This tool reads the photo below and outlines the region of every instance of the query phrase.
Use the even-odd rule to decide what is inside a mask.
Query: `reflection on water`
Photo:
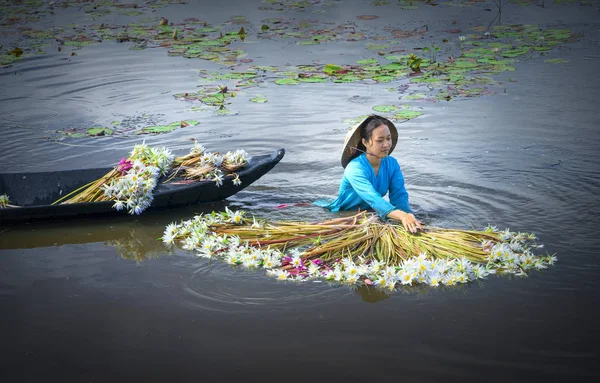
[[[115,248],[116,252],[124,259],[140,262],[150,259],[173,254],[172,250],[165,247],[160,238],[149,238],[144,231],[138,231],[134,230],[130,230],[123,236],[116,239],[105,241],[104,244]]]

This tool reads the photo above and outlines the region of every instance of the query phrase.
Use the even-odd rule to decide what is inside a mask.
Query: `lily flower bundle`
[[[491,226],[482,231],[449,229],[428,227],[416,234],[408,233],[401,224],[390,221],[384,222],[374,213],[361,212],[352,216],[314,223],[298,222],[269,222],[246,218],[243,211],[232,211],[226,208],[225,212],[196,216],[179,224],[172,223],[166,227],[162,240],[167,245],[177,244],[186,250],[195,250],[200,257],[219,258],[230,264],[253,268],[263,268],[276,279],[303,281],[322,279],[343,284],[356,285],[366,284],[392,290],[401,285],[423,284],[432,286],[461,284],[484,278],[490,274],[503,274],[526,275],[527,271],[544,269],[556,262],[556,256],[535,256],[532,250],[543,247],[536,244],[534,234],[503,231]]]
[[[238,173],[233,173],[247,164],[248,160],[248,154],[243,150],[230,151],[223,155],[217,152],[207,152],[205,148],[200,143],[195,142],[194,146],[187,155],[175,158],[173,164],[175,169],[168,178],[171,179],[181,172],[186,180],[207,181],[214,181],[217,186],[221,186],[226,176],[233,176],[233,183],[237,186],[241,184]]]
[[[113,208],[118,210],[127,209],[130,214],[141,214],[151,203],[153,199],[153,192],[159,178],[167,173],[170,168],[174,157],[169,150],[163,147],[159,148],[153,148],[143,143],[134,146],[128,158],[123,158],[115,168],[102,177],[72,192],[52,204],[65,203],[63,204],[86,202],[115,201]]]

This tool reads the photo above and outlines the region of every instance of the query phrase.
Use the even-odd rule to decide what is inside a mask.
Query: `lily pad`
[[[320,83],[328,81],[328,79],[323,77],[317,76],[306,76],[300,77],[299,75],[298,81],[306,83]]]
[[[354,75],[346,75],[333,79],[334,84],[335,83],[347,83],[354,82],[362,80],[362,78],[358,76]]]
[[[113,130],[103,127],[93,127],[86,130],[86,135],[91,136],[102,136],[111,135],[113,134]]]
[[[172,122],[167,125],[162,125],[152,126],[146,127],[141,130],[141,133],[147,133],[154,134],[167,133],[182,127],[183,126],[193,126],[198,124],[199,122],[195,120],[187,120],[183,121],[178,121]]]
[[[217,94],[204,97],[200,99],[204,104],[212,106],[216,106],[220,105],[224,102],[225,98],[225,96],[221,93],[217,93]]]
[[[359,60],[358,59],[357,64],[362,65],[369,65],[378,64],[378,62],[376,59],[370,58],[372,59],[367,59]]]
[[[295,79],[289,78],[285,78],[281,79],[278,79],[274,81],[276,84],[281,85],[295,85],[299,84],[299,81]]]
[[[531,47],[527,46],[522,46],[517,48],[509,50],[503,51],[500,54],[502,57],[509,58],[517,57],[528,53],[531,49]]]
[[[393,117],[398,120],[411,119],[413,119],[424,114],[423,112],[412,110],[406,109],[408,110],[403,110],[395,114]]]
[[[365,48],[369,50],[380,51],[385,49],[389,47],[389,45],[387,44],[365,43]]]
[[[249,99],[250,102],[259,103],[265,103],[269,101],[264,97],[259,95]]]
[[[377,76],[373,77],[373,81],[374,80],[378,82],[390,82],[394,80],[395,78],[395,77],[387,75],[383,75],[381,76]]]
[[[370,116],[367,115],[363,115],[353,118],[347,118],[342,120],[342,123],[346,124],[350,127],[352,127],[360,123],[366,119],[366,118]]]
[[[396,62],[393,62],[395,63],[392,63],[384,65],[381,66],[381,69],[386,70],[395,70],[406,69],[407,65]]]
[[[390,113],[399,110],[399,108],[393,105],[377,105],[372,108],[374,111],[382,113]]]
[[[215,111],[216,116],[217,115],[223,115],[221,116],[230,115],[235,115],[239,113],[237,112],[235,112],[229,109],[225,108],[221,108]]]
[[[344,71],[344,68],[340,66],[333,64],[326,64],[324,68],[323,67],[323,72],[329,75],[331,75],[341,72],[339,71]]]
[[[428,97],[424,94],[416,93],[414,94],[412,94],[404,96],[403,99],[410,100],[416,100],[425,99]]]
[[[565,59],[559,58],[553,58],[551,59],[546,59],[545,62],[550,63],[567,63],[570,61]]]
[[[303,41],[298,41],[297,44],[298,45],[306,46],[311,45],[318,45],[320,42],[316,40],[301,40]]]

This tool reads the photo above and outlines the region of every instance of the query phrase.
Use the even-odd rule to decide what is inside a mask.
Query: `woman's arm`
[[[388,157],[390,164],[390,171],[391,175],[389,196],[390,194],[390,201],[397,209],[389,213],[387,217],[401,222],[406,230],[413,233],[422,228],[422,222],[416,219],[410,207],[408,195],[405,186],[404,178],[397,160],[392,157]]]
[[[392,157],[388,157],[390,170],[390,178],[389,197],[391,204],[398,209],[408,213],[412,213],[412,210],[410,206],[408,192],[406,191],[404,178],[397,160]]]
[[[416,233],[418,230],[422,229],[422,222],[416,219],[412,213],[407,213],[403,211],[399,210],[394,210],[386,216],[390,219],[402,222],[403,225],[406,230],[412,233]]]

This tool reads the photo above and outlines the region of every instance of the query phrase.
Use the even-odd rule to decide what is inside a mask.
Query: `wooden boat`
[[[114,201],[93,202],[51,205],[60,197],[90,182],[103,176],[114,168],[112,167],[45,172],[0,173],[0,195],[5,194],[9,196],[12,204],[19,207],[0,208],[0,225],[12,223],[71,218],[95,215],[110,215],[129,214],[126,210],[118,211],[112,208]],[[239,186],[234,185],[229,178],[219,188],[213,181],[198,181],[186,184],[160,182],[154,191],[154,199],[151,205],[146,211],[171,208],[195,204],[207,203],[226,199],[253,183],[273,168],[284,156],[286,150],[280,149],[268,154],[251,157],[246,165],[236,172],[242,182]]]

